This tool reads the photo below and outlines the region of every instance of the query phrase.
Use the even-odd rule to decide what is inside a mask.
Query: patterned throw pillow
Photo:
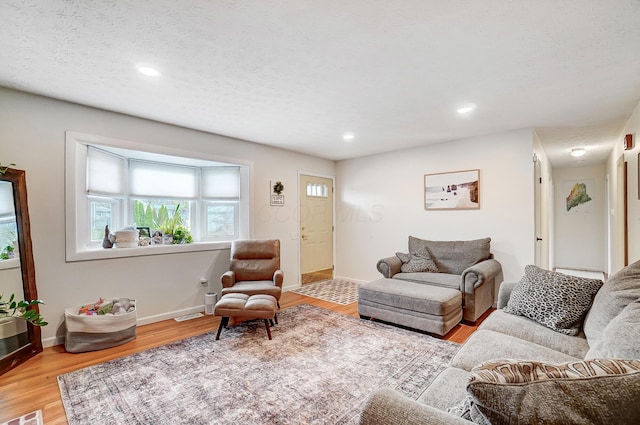
[[[438,269],[426,247],[419,247],[417,250],[408,254],[399,252],[395,254],[402,261],[401,271],[406,273],[427,272],[437,273]]]
[[[521,280],[515,287],[504,311],[512,314],[524,316],[558,332],[569,335],[577,335],[587,312],[588,311],[597,292],[603,284],[602,280],[576,277],[541,269],[532,265],[526,265],[525,274]]]
[[[485,363],[472,370],[467,387],[468,396],[461,405],[448,410],[478,424],[542,423],[547,424],[631,424],[640,423],[640,409],[637,404],[640,391],[640,360],[594,359],[557,364],[530,361],[498,360]]]

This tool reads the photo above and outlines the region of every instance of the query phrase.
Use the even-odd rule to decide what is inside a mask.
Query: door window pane
[[[325,184],[316,183],[308,182],[307,185],[306,192],[308,197],[320,197],[327,198],[329,193],[328,190],[328,186]]]

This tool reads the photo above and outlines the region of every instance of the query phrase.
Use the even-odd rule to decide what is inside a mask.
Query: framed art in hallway
[[[480,209],[480,170],[477,169],[459,171],[429,174],[424,174],[424,190],[425,210],[455,210]]]
[[[592,214],[594,211],[594,202],[592,202],[593,198],[595,195],[595,179],[578,179],[576,180],[568,180],[563,182],[561,187],[565,198],[565,207],[564,214]]]

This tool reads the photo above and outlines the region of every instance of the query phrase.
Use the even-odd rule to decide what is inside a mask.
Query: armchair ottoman
[[[460,291],[452,289],[434,286],[427,288],[423,284],[406,281],[383,278],[363,285],[359,289],[358,312],[361,318],[373,318],[443,336],[459,323],[462,317],[461,303],[462,297]]]

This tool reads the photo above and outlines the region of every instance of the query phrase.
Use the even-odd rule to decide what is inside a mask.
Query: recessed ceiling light
[[[352,132],[345,132],[342,137],[344,138],[342,139],[346,141],[350,141],[354,140],[355,136],[356,135]]]
[[[471,112],[476,109],[476,105],[474,104],[467,104],[457,109],[457,113],[460,114],[466,114]]]
[[[587,151],[583,148],[573,148],[571,151],[571,156],[576,157],[576,158],[579,157],[583,156],[586,152]]]
[[[147,76],[156,77],[160,76],[160,72],[156,69],[152,67],[148,66],[138,66],[137,68],[139,72]]]

